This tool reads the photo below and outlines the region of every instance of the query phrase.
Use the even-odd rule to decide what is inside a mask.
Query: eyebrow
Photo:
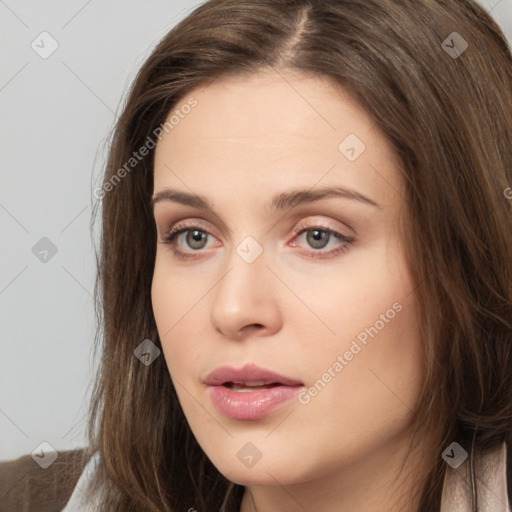
[[[322,189],[312,190],[304,189],[294,190],[278,194],[271,199],[270,206],[272,211],[279,211],[293,208],[300,204],[315,202],[322,199],[335,197],[358,201],[364,204],[378,208],[383,208],[379,204],[370,198],[356,191],[340,187],[327,187]],[[184,205],[194,207],[214,214],[214,209],[205,197],[177,190],[167,188],[153,195],[149,205],[154,209],[155,204],[164,201],[173,201]]]

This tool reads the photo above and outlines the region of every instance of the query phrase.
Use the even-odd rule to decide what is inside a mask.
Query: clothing
[[[504,441],[502,444],[490,452],[484,455],[475,452],[474,464],[478,493],[478,512],[511,512],[507,490],[506,462],[507,458],[506,445]],[[471,503],[470,470],[470,461],[469,456],[460,466],[454,469],[447,464],[444,481],[440,512],[472,512]],[[95,512],[94,497],[88,494],[87,487],[99,458],[98,452],[92,456],[84,469],[69,501],[62,512]]]
[[[475,451],[474,469],[477,491],[478,512],[511,512],[507,491],[507,476],[506,471],[507,451],[505,441],[502,444],[484,456]],[[468,457],[457,469],[453,469],[447,464],[445,475],[440,512],[471,512],[470,462]]]
[[[69,500],[66,505],[62,510],[62,512],[96,512],[98,508],[95,503],[94,497],[89,490],[89,486],[99,460],[99,452],[97,451],[92,455],[84,468]]]
[[[16,459],[0,462],[0,512],[60,512],[69,499],[90,456],[90,452],[82,447],[70,450],[59,450],[57,458],[46,468],[41,467],[35,453],[22,455]]]

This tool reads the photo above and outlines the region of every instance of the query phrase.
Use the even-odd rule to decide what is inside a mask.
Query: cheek
[[[402,426],[416,404],[424,370],[423,346],[418,326],[417,310],[414,295],[407,292],[410,288],[395,289],[391,294],[382,292],[371,306],[367,301],[362,308],[351,307],[352,316],[347,312],[343,313],[344,324],[340,321],[337,326],[343,334],[337,337],[334,343],[324,345],[310,355],[316,371],[310,373],[310,388],[304,400],[311,399],[308,406],[322,418],[322,411],[330,411],[333,429],[341,421],[344,425],[344,431],[370,432],[379,425],[388,425],[382,428],[383,432]],[[326,424],[325,429],[331,431]]]
[[[376,404],[392,408],[393,404],[400,406],[414,406],[424,367],[424,352],[420,332],[415,286],[399,253],[387,250],[361,261],[359,268],[318,284],[310,298],[324,325],[316,321],[316,337],[314,327],[302,329],[302,350],[310,364],[307,375],[310,385],[318,389],[312,389],[312,401],[316,401],[315,408],[329,408],[332,403],[343,402],[342,410],[348,407],[353,413],[352,418],[371,416]],[[327,295],[321,291],[326,287],[331,291]]]
[[[165,249],[158,248],[156,257],[151,292],[151,297],[153,310],[159,333],[171,333],[175,328],[181,322],[200,300],[201,292],[196,282],[188,282],[189,280],[184,278],[184,273],[170,264],[168,260],[171,257],[165,254]]]
[[[208,280],[195,278],[176,268],[172,268],[166,260],[167,255],[157,253],[151,291],[152,307],[164,357],[171,376],[176,383],[185,381],[195,377],[201,362],[201,354],[210,335],[207,330],[208,325],[206,321],[209,317],[208,292],[213,286]]]
[[[402,258],[396,247],[387,245],[385,241],[369,249],[340,260],[339,266],[332,266],[327,270],[323,269],[300,273],[283,268],[279,271],[294,292],[293,296],[284,291],[281,299],[287,306],[288,316],[284,320],[284,324],[301,333],[296,339],[306,341],[310,339],[310,345],[320,358],[325,351],[341,350],[359,335],[361,343],[371,339],[371,333],[376,334],[381,339],[394,330],[407,327],[407,331],[413,330],[417,322],[416,313],[412,305],[404,309],[414,295],[414,284]],[[389,343],[400,342],[401,337],[397,334],[395,338],[391,337]],[[300,330],[293,327],[301,325]],[[315,343],[311,344],[312,339],[316,339]]]

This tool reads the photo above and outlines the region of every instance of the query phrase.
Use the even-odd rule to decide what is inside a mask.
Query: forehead
[[[203,192],[220,181],[252,191],[264,192],[270,187],[300,185],[311,187],[320,180],[326,185],[335,184],[365,188],[366,193],[378,196],[383,203],[390,201],[399,184],[394,152],[372,118],[362,109],[351,95],[326,78],[287,70],[269,70],[250,75],[224,77],[204,87],[198,87],[185,96],[169,114],[168,119],[180,112],[179,120],[168,133],[164,133],[156,148],[155,161],[155,189],[167,186],[183,186],[183,179]],[[197,105],[191,109],[182,109],[192,97]]]

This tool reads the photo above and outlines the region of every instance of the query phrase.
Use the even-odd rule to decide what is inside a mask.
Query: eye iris
[[[314,248],[322,248],[326,246],[329,240],[330,233],[320,230],[314,230],[308,231],[307,236],[307,241],[310,246]]]
[[[206,243],[206,234],[201,231],[197,230],[192,230],[187,232],[186,239],[187,244],[193,249],[200,249],[204,247]]]

